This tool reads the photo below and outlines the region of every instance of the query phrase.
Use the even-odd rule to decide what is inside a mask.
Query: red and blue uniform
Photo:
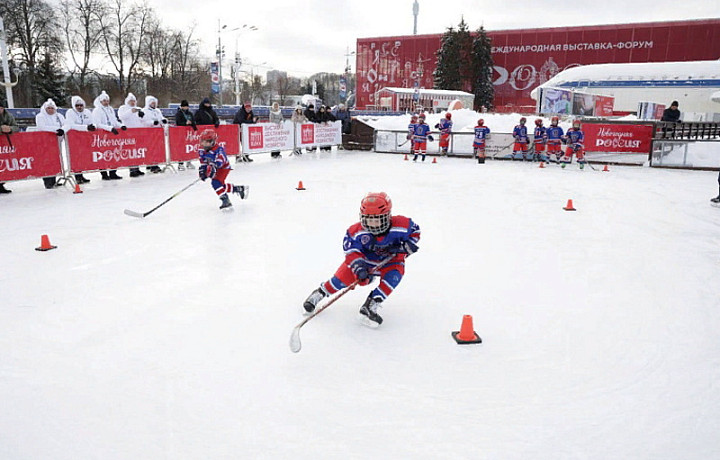
[[[371,267],[375,267],[387,258],[392,256],[391,260],[381,268],[377,274],[381,280],[379,286],[372,291],[371,296],[377,298],[386,299],[399,284],[404,274],[406,253],[400,252],[402,243],[408,241],[417,244],[420,238],[420,228],[410,218],[398,215],[391,218],[391,229],[383,235],[374,235],[363,228],[360,222],[349,227],[343,241],[343,247],[345,254],[345,259],[332,278],[321,285],[326,293],[331,295],[343,289],[358,279],[351,269],[351,265],[358,260],[363,260]],[[359,284],[368,284],[370,280]]]
[[[233,185],[225,183],[226,178],[232,169],[229,162],[224,147],[217,145],[208,151],[202,148],[198,149],[198,154],[201,165],[207,165],[206,168],[214,169],[214,175],[208,176],[212,179],[211,184],[217,195],[219,196],[233,191]]]
[[[479,125],[474,128],[474,135],[473,148],[477,156],[482,153],[484,157],[486,139],[490,132],[489,128],[485,126],[479,126]]]
[[[412,154],[414,151],[414,141],[412,141],[415,129],[417,125],[417,123],[412,123],[412,122],[408,124],[408,133],[406,138],[411,141],[410,144],[410,153]]]
[[[513,130],[513,136],[515,140],[513,151],[513,160],[523,160],[528,151],[529,140],[527,130],[527,126],[520,124],[515,126]]]
[[[414,162],[416,160],[418,154],[422,155],[422,161],[426,160],[425,159],[427,146],[427,141],[430,131],[430,127],[423,121],[418,122],[415,127],[413,134],[414,154],[415,156],[413,160]]]
[[[584,154],[584,134],[580,128],[571,128],[566,135],[568,146],[566,149],[565,155],[562,159],[562,163],[571,163],[573,154],[576,154],[578,163],[583,164],[585,163]]]
[[[545,148],[547,140],[546,134],[547,128],[540,125],[535,127],[534,132],[534,137],[535,157],[541,161],[547,161],[547,157],[545,154]]]
[[[558,161],[561,154],[561,146],[562,140],[564,136],[564,132],[562,128],[558,126],[551,126],[546,129],[545,135],[547,140],[547,155],[555,154]]]
[[[442,149],[444,153],[448,153],[447,152],[449,145],[450,134],[451,134],[453,125],[452,121],[447,119],[448,118],[444,118],[439,121],[438,126],[440,133],[439,145]]]

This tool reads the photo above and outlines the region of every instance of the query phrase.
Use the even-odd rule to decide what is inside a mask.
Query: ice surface
[[[195,179],[193,170],[104,183],[94,173],[83,194],[43,189],[41,180],[10,184],[13,194],[1,196],[0,294],[0,459],[441,459],[720,459],[720,295],[720,211],[707,201],[717,193],[716,173],[613,167],[609,173],[505,162],[478,165],[468,159],[440,159],[438,164],[402,161],[402,156],[361,152],[326,152],[273,161],[266,154],[230,173],[229,181],[254,187],[249,201],[232,197],[236,212],[224,214],[207,182],[189,189],[143,220],[125,216],[123,210],[147,211]],[[369,288],[353,290],[302,328],[303,351],[294,355],[287,346],[291,329],[303,319],[302,300],[341,263],[343,231],[357,219],[359,203],[365,192],[382,190],[392,197],[395,213],[412,217],[422,228],[421,250],[409,259],[405,278],[381,311],[385,321],[376,331],[359,325],[356,314]],[[463,314],[471,314],[482,345],[458,346],[449,334],[459,329]],[[42,253],[34,251],[44,233],[58,249]],[[572,198],[577,212],[561,209]],[[301,179],[307,191],[294,190]]]

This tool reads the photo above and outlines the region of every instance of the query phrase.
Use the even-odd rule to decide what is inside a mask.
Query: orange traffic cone
[[[605,172],[609,172],[609,169],[607,164],[605,164],[603,170],[601,171]]]
[[[545,166],[544,162],[541,161],[539,165],[539,168],[545,168]]]
[[[465,344],[482,343],[481,338],[474,332],[472,316],[470,315],[464,315],[463,318],[460,331],[455,331],[451,333],[452,336],[458,344]]]
[[[42,235],[41,238],[41,244],[39,247],[35,248],[37,251],[46,251],[57,248],[57,246],[54,246],[50,244],[48,235]]]
[[[407,161],[408,161],[408,156],[406,153],[404,156],[404,160]]]
[[[296,189],[297,190],[306,190],[303,185],[303,182],[301,181],[299,181],[298,186]]]
[[[437,163],[437,158],[433,158],[432,164],[433,163]]]
[[[568,199],[566,206],[566,207],[562,208],[567,211],[576,211],[576,210],[573,206],[573,201],[572,199]]]
[[[75,186],[73,193],[74,194],[78,194],[83,193],[83,192],[80,187],[78,183],[76,183]]]

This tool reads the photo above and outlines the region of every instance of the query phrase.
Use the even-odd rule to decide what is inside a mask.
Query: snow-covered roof
[[[618,80],[629,79],[652,80],[693,79],[720,79],[720,60],[712,61],[694,61],[672,62],[639,63],[601,64],[584,65],[567,69],[559,73],[546,82],[541,86],[552,86],[570,81],[588,80],[592,81],[601,80]]]
[[[418,90],[422,94],[431,94],[453,96],[465,96],[474,97],[473,94],[461,91],[453,90],[427,89],[422,88]],[[383,87],[378,92],[385,90],[397,93],[408,94],[412,94],[416,91],[412,88],[388,87]]]

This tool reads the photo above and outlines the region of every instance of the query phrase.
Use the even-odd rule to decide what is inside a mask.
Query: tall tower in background
[[[413,6],[414,24],[413,31],[413,35],[417,35],[417,20],[419,9],[419,5],[417,0],[415,0]]]

